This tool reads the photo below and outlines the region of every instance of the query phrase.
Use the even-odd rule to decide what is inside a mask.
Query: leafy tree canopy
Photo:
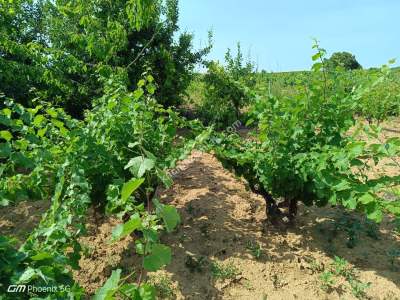
[[[197,51],[193,50],[192,43],[193,36],[185,32],[178,35],[178,0],[120,0],[116,1],[94,0],[53,1],[47,0],[36,1],[21,0],[17,1],[0,1],[0,91],[24,105],[32,105],[31,100],[37,97],[53,102],[63,107],[74,116],[82,116],[83,110],[91,107],[91,100],[100,96],[104,93],[111,78],[116,78],[132,91],[144,72],[151,70],[157,87],[155,96],[159,103],[168,106],[179,104],[193,73],[194,66],[201,62],[210,49],[209,45]]]
[[[329,67],[335,68],[339,66],[344,68],[346,70],[362,69],[362,67],[356,59],[354,55],[348,52],[334,52],[331,57],[325,61],[327,62]]]

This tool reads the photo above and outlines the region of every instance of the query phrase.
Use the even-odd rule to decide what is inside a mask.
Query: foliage
[[[379,70],[373,71],[369,71],[367,75],[361,76],[357,81],[361,84],[369,86],[364,94],[360,98],[358,101],[357,113],[366,118],[369,123],[377,122],[378,124],[392,116],[400,116],[400,77],[388,67],[395,61],[390,61],[389,63]]]
[[[159,231],[165,229],[169,232],[173,230],[178,224],[180,220],[179,216],[175,208],[171,206],[162,204],[155,199],[153,201],[156,208],[156,214],[152,214],[148,209],[147,211],[142,207],[138,212],[131,216],[129,221],[114,228],[112,236],[112,243],[135,231],[141,232],[143,237],[136,240],[136,253],[143,256],[141,272],[136,283],[128,283],[129,276],[123,279],[120,278],[121,269],[115,270],[104,286],[97,291],[94,299],[117,299],[118,294],[131,299],[144,299],[142,300],[156,299],[156,290],[151,284],[143,283],[145,271],[155,271],[168,264],[171,260],[171,249],[167,246],[160,244],[159,237]],[[159,222],[163,219],[163,223]]]
[[[150,283],[154,285],[157,291],[157,296],[161,299],[174,299],[176,296],[175,292],[175,288],[171,279],[165,275],[161,275],[157,274],[158,275],[152,276],[149,280]]]
[[[392,116],[399,116],[400,112],[399,108],[400,104],[399,95],[400,84],[398,71],[389,67],[395,60],[391,60],[388,64],[379,69],[377,68],[366,70],[352,70],[348,71],[341,67],[333,68],[327,68],[328,77],[332,76],[336,77],[340,80],[340,84],[348,94],[361,86],[365,88],[360,97],[354,99],[358,105],[355,113],[359,116],[365,118],[371,123],[380,123]],[[306,71],[271,73],[261,72],[256,75],[256,84],[255,89],[257,94],[267,94],[278,98],[287,97],[293,98],[297,95],[304,93],[304,89],[309,85],[310,80],[323,80],[322,73],[318,73]],[[331,89],[327,92],[335,92],[335,90]]]
[[[196,122],[188,123],[170,109],[165,109],[153,99],[153,76],[144,73],[144,79],[138,83],[139,88],[132,93],[117,82],[112,83],[120,86],[95,101],[95,106],[82,122],[72,119],[61,108],[56,109],[46,102],[28,110],[8,99],[0,115],[0,122],[4,128],[0,145],[2,175],[0,182],[2,197],[2,205],[9,205],[21,200],[21,194],[28,198],[51,198],[51,205],[38,226],[19,250],[14,252],[15,258],[1,267],[8,270],[2,283],[4,288],[9,284],[34,284],[38,286],[66,284],[74,288],[53,295],[59,297],[80,297],[83,291],[72,281],[69,267],[77,268],[81,250],[77,238],[85,232],[84,219],[87,208],[91,204],[104,209],[106,213],[113,213],[125,218],[130,216],[130,221],[114,232],[114,237],[118,238],[142,227],[152,238],[159,219],[163,221],[166,231],[170,231],[180,222],[175,208],[157,203],[155,214],[143,213],[144,206],[149,209],[156,188],[159,184],[170,185],[172,181],[166,170],[174,167],[177,161],[184,158],[193,148],[207,136],[206,132],[189,141],[175,138],[177,127],[196,126]],[[145,267],[153,270],[170,261],[170,252],[164,246],[154,243],[145,250]]]
[[[45,42],[43,37],[40,33],[43,29],[43,16],[42,12],[43,6],[43,1],[29,1],[19,0],[17,1],[0,1],[0,91],[12,98],[20,99],[21,103],[27,104],[30,90],[35,89],[41,90],[43,87],[41,81],[44,69],[39,64],[45,61],[41,58],[39,53],[44,46]],[[0,109],[2,104],[0,102]]]
[[[260,244],[249,241],[246,245],[246,247],[251,253],[254,258],[259,259],[262,257],[263,253],[263,251]]]
[[[253,77],[254,67],[250,61],[244,64],[239,43],[236,57],[232,57],[229,49],[225,57],[226,64],[226,68],[217,62],[209,62],[207,72],[204,77],[205,89],[205,95],[204,100],[200,107],[202,119],[207,123],[211,124],[215,124],[217,128],[225,128],[241,118],[241,114],[240,110],[251,102],[252,96],[251,89],[255,83]]]
[[[359,125],[350,136],[348,130],[356,124],[354,113],[357,107],[357,101],[366,89],[361,87],[349,93],[340,82],[340,77],[326,72],[324,66],[324,50],[315,45],[317,52],[313,57],[315,63],[311,71],[321,76],[314,76],[304,92],[290,98],[278,98],[271,96],[256,102],[252,115],[258,126],[257,140],[252,139],[244,141],[236,135],[216,135],[213,140],[215,153],[224,163],[246,178],[253,190],[262,194],[267,202],[268,212],[272,215],[279,211],[272,198],[284,197],[291,204],[291,217],[295,214],[295,202],[302,201],[308,205],[341,205],[350,210],[358,210],[363,212],[372,220],[378,222],[382,219],[383,211],[399,215],[398,202],[387,201],[381,193],[399,184],[400,176],[384,176],[373,179],[367,176],[366,172],[371,169],[371,164],[376,164],[385,157],[392,159],[399,154],[400,139],[394,138],[383,141],[368,143],[357,139],[361,130],[372,140],[379,136],[379,127]]]
[[[372,283],[365,283],[359,280],[356,275],[354,270],[348,263],[345,259],[335,256],[333,261],[330,266],[329,269],[324,271],[320,276],[321,284],[321,288],[326,291],[334,289],[337,283],[338,279],[342,278],[346,280],[350,287],[352,294],[356,297],[360,299],[365,298],[366,294],[366,290]]]
[[[330,58],[325,61],[325,62],[329,68],[333,68],[340,67],[344,68],[345,70],[349,70],[362,69],[362,67],[356,59],[354,55],[348,52],[336,52],[332,54]]]
[[[240,273],[239,269],[232,263],[225,264],[214,262],[212,263],[211,264],[211,270],[212,276],[216,279],[226,280],[227,279],[232,279],[239,275]]]
[[[100,97],[105,91],[107,82],[112,75],[122,77],[130,90],[134,90],[144,71],[151,69],[155,79],[154,84],[158,87],[154,94],[157,101],[165,106],[178,105],[192,77],[194,66],[201,62],[210,49],[210,45],[198,51],[192,49],[192,35],[184,32],[175,39],[175,35],[178,30],[178,2],[174,0],[161,1],[157,0],[103,1],[28,1],[2,1],[0,5],[2,30],[0,37],[0,65],[6,72],[1,74],[0,90],[8,96],[25,105],[32,106],[31,100],[38,96],[62,107],[69,113],[76,117],[83,118],[83,110],[91,107],[93,99]],[[34,93],[27,93],[33,89]]]

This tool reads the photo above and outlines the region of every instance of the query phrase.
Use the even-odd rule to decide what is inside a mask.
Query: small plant
[[[92,256],[94,252],[94,250],[91,246],[87,245],[82,245],[82,252],[83,256],[87,258]]]
[[[324,265],[320,262],[314,259],[313,259],[310,264],[310,269],[314,272],[312,273],[320,272],[324,271]]]
[[[189,203],[187,207],[186,208],[187,213],[191,215],[194,215],[195,211],[195,209],[193,205],[191,204],[193,203]]]
[[[173,285],[173,283],[171,279],[165,275],[161,275],[156,277],[157,276],[152,277],[149,281],[155,288],[157,292],[157,296],[161,299],[175,299],[175,289]]]
[[[364,229],[367,235],[368,236],[376,240],[380,239],[379,238],[379,229],[378,225],[374,222],[371,221],[367,219],[365,220]]]
[[[251,284],[250,280],[246,279],[243,281],[243,285],[247,290],[251,291],[255,290],[254,286]]]
[[[352,293],[355,297],[360,298],[364,298],[366,295],[366,288],[370,287],[371,283],[365,283],[359,280],[356,275],[354,270],[345,259],[335,256],[333,262],[330,266],[330,269],[325,271],[320,275],[321,287],[324,291],[328,292],[333,289],[336,281],[340,277],[344,278],[349,285]]]
[[[325,291],[329,291],[329,290],[333,289],[335,282],[334,275],[333,273],[329,271],[326,271],[322,273],[319,278],[321,282],[321,289]]]
[[[253,241],[248,241],[246,247],[251,253],[254,258],[259,259],[260,259],[263,254],[262,249],[260,245],[260,244],[252,242]]]
[[[345,259],[335,256],[334,259],[332,266],[334,274],[338,276],[342,276],[346,278],[347,279],[353,278],[354,276],[354,271]]]
[[[393,222],[394,228],[394,232],[398,235],[400,235],[400,218],[396,218]]]
[[[236,276],[240,274],[240,271],[232,264],[234,263],[229,263],[225,265],[220,263],[214,262],[211,265],[211,270],[212,276],[216,279],[226,280],[227,279],[232,279],[236,277]]]
[[[370,282],[366,283],[360,281],[356,279],[352,279],[348,281],[350,285],[352,294],[359,299],[367,297],[366,296],[366,289],[370,287],[371,283]]]
[[[198,258],[193,255],[187,255],[186,259],[185,260],[185,266],[192,272],[202,272],[204,268],[208,263],[206,257],[202,256],[201,256]]]
[[[343,231],[347,233],[348,237],[346,244],[348,248],[354,248],[358,242],[359,240],[360,232],[362,231],[362,227],[360,222],[354,218],[350,217],[349,214],[343,214],[335,223],[335,231],[338,232]]]
[[[361,221],[355,218],[350,216],[350,215],[346,213],[335,221],[334,230],[335,233],[343,231],[347,233],[348,239],[346,243],[348,248],[354,248],[357,244],[360,239],[360,234],[364,233],[369,237],[378,240],[379,238],[379,229],[378,225],[374,222],[365,218]]]

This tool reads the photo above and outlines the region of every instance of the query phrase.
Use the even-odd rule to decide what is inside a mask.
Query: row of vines
[[[399,168],[400,138],[396,137],[384,140],[380,136],[381,129],[379,123],[394,115],[398,115],[399,93],[390,97],[390,90],[385,88],[392,82],[392,72],[388,66],[383,66],[375,80],[360,82],[351,86],[347,75],[339,70],[329,70],[325,64],[325,51],[316,42],[314,46],[316,53],[313,57],[314,64],[308,78],[292,96],[277,96],[270,93],[256,94],[247,111],[247,125],[256,124],[256,129],[250,138],[244,141],[238,134],[217,133],[212,139],[212,148],[223,164],[245,178],[253,191],[262,195],[266,199],[267,213],[272,220],[282,214],[275,199],[282,199],[281,205],[288,208],[287,217],[293,221],[297,210],[297,202],[302,202],[307,205],[339,205],[351,210],[356,210],[366,214],[372,220],[380,223],[385,212],[400,217],[400,202],[392,200],[398,198],[400,181],[399,175],[374,177],[370,175],[372,169],[378,165],[382,168],[389,167]],[[378,93],[386,93],[387,97],[375,97],[374,93],[380,85]],[[380,107],[380,114],[376,108]],[[371,102],[371,107],[366,106]],[[363,116],[367,121],[363,122]]]

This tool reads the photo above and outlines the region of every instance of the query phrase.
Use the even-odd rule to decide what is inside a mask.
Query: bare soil
[[[300,207],[299,215],[294,226],[275,227],[265,222],[265,204],[263,199],[247,190],[244,182],[225,170],[212,155],[195,151],[190,158],[179,166],[180,171],[172,188],[162,193],[162,200],[178,207],[183,223],[177,232],[164,237],[164,242],[172,246],[174,255],[173,263],[157,274],[169,277],[175,285],[175,299],[354,299],[349,283],[338,278],[332,289],[327,292],[322,290],[320,277],[323,271],[329,269],[335,255],[342,257],[348,261],[361,282],[371,282],[371,286],[365,291],[369,299],[400,299],[400,274],[396,266],[391,265],[387,250],[399,248],[400,237],[393,232],[389,219],[384,221],[378,230],[378,240],[370,237],[364,232],[360,233],[355,247],[351,249],[346,245],[347,235],[341,231],[334,233],[334,220],[346,219],[344,212],[337,208],[314,208]],[[225,267],[234,266],[235,274],[224,280],[214,276],[212,266],[216,263]],[[252,253],[255,245],[259,245],[262,254],[257,258]]]

